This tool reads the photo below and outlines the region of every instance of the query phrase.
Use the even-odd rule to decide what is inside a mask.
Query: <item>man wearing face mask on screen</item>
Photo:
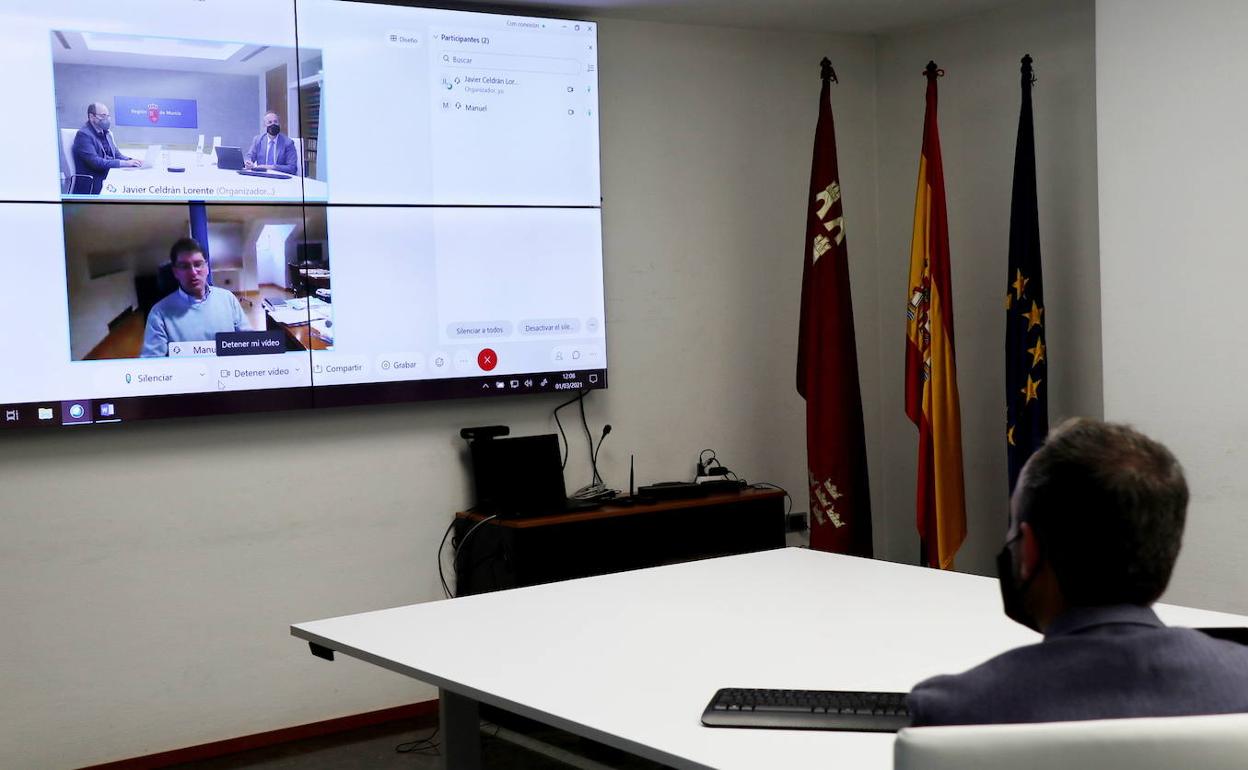
[[[1126,426],[1076,418],[1056,428],[1023,468],[1012,499],[1006,543],[997,560],[1005,615],[1045,636],[1040,643],[1011,650],[963,673],[934,677],[918,684],[908,696],[913,725],[1014,723],[1248,712],[1248,646],[1216,639],[1191,629],[1166,627],[1150,607],[1165,589],[1179,551],[1189,494],[1181,467],[1167,448]]]
[[[125,155],[119,151],[112,135],[111,115],[106,104],[92,103],[87,106],[87,122],[76,132],[72,148],[72,153],[76,173],[70,193],[99,195],[111,168],[141,167],[141,162]]]
[[[269,171],[293,175],[297,174],[297,153],[293,140],[281,132],[280,118],[275,112],[271,111],[264,116],[264,133],[256,136],[244,157],[244,165],[248,170]]]

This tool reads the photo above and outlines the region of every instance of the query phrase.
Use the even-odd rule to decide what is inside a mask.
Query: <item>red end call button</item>
[[[491,371],[496,367],[498,360],[496,352],[489,348],[484,348],[479,353],[477,359],[479,367],[485,371]]]

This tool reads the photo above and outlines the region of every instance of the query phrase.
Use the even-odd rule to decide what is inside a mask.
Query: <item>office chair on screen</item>
[[[67,194],[82,193],[90,193],[94,180],[92,175],[77,173],[76,164],[73,157],[72,147],[77,133],[77,129],[62,129],[60,131],[60,144],[62,155],[62,160],[67,172],[64,176],[62,192]]]
[[[298,177],[302,177],[304,173],[303,140],[299,137],[290,137],[295,146],[296,154],[296,172],[294,176]]]
[[[1176,770],[1243,770],[1248,764],[1248,714],[1102,720],[1024,724],[905,728],[899,732],[894,745],[894,770]]]

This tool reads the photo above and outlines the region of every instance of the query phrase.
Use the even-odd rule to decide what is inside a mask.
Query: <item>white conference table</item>
[[[291,634],[311,643],[440,687],[443,749],[448,768],[479,768],[478,703],[490,704],[673,767],[755,770],[760,767],[891,769],[893,734],[705,728],[700,714],[719,687],[906,691],[925,677],[964,670],[1012,647],[1038,641],[1040,637],[1003,617],[996,579],[792,548],[660,567],[382,610],[292,625]],[[1209,627],[1245,626],[1246,617],[1158,604],[1157,612],[1168,624]]]
[[[308,199],[322,201],[327,199],[327,184],[323,181],[293,175],[286,179],[267,178],[243,175],[233,170],[218,169],[214,157],[203,153],[201,161],[194,150],[163,151],[155,164],[147,168],[123,167],[111,170],[99,197],[109,199],[137,199],[198,197],[203,198],[251,198],[287,201]],[[122,153],[143,161],[147,153],[146,148],[122,148]],[[184,168],[183,172],[172,172],[167,169],[172,166]]]

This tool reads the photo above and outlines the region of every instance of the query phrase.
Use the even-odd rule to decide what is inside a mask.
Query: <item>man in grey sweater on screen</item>
[[[1180,546],[1189,494],[1180,464],[1163,445],[1126,426],[1079,418],[1057,427],[1023,469],[1011,501],[1009,530],[997,563],[1006,616],[1045,635],[1041,643],[1011,650],[961,674],[934,677],[918,684],[908,696],[913,725],[1013,723],[1248,712],[1248,646],[1216,639],[1192,629],[1166,627],[1150,607],[1166,589]]]
[[[168,356],[170,342],[213,341],[218,332],[246,331],[250,328],[240,304],[231,292],[208,285],[209,267],[200,244],[190,237],[175,241],[170,252],[170,263],[179,288],[155,304],[148,316],[141,353],[142,357]]]

